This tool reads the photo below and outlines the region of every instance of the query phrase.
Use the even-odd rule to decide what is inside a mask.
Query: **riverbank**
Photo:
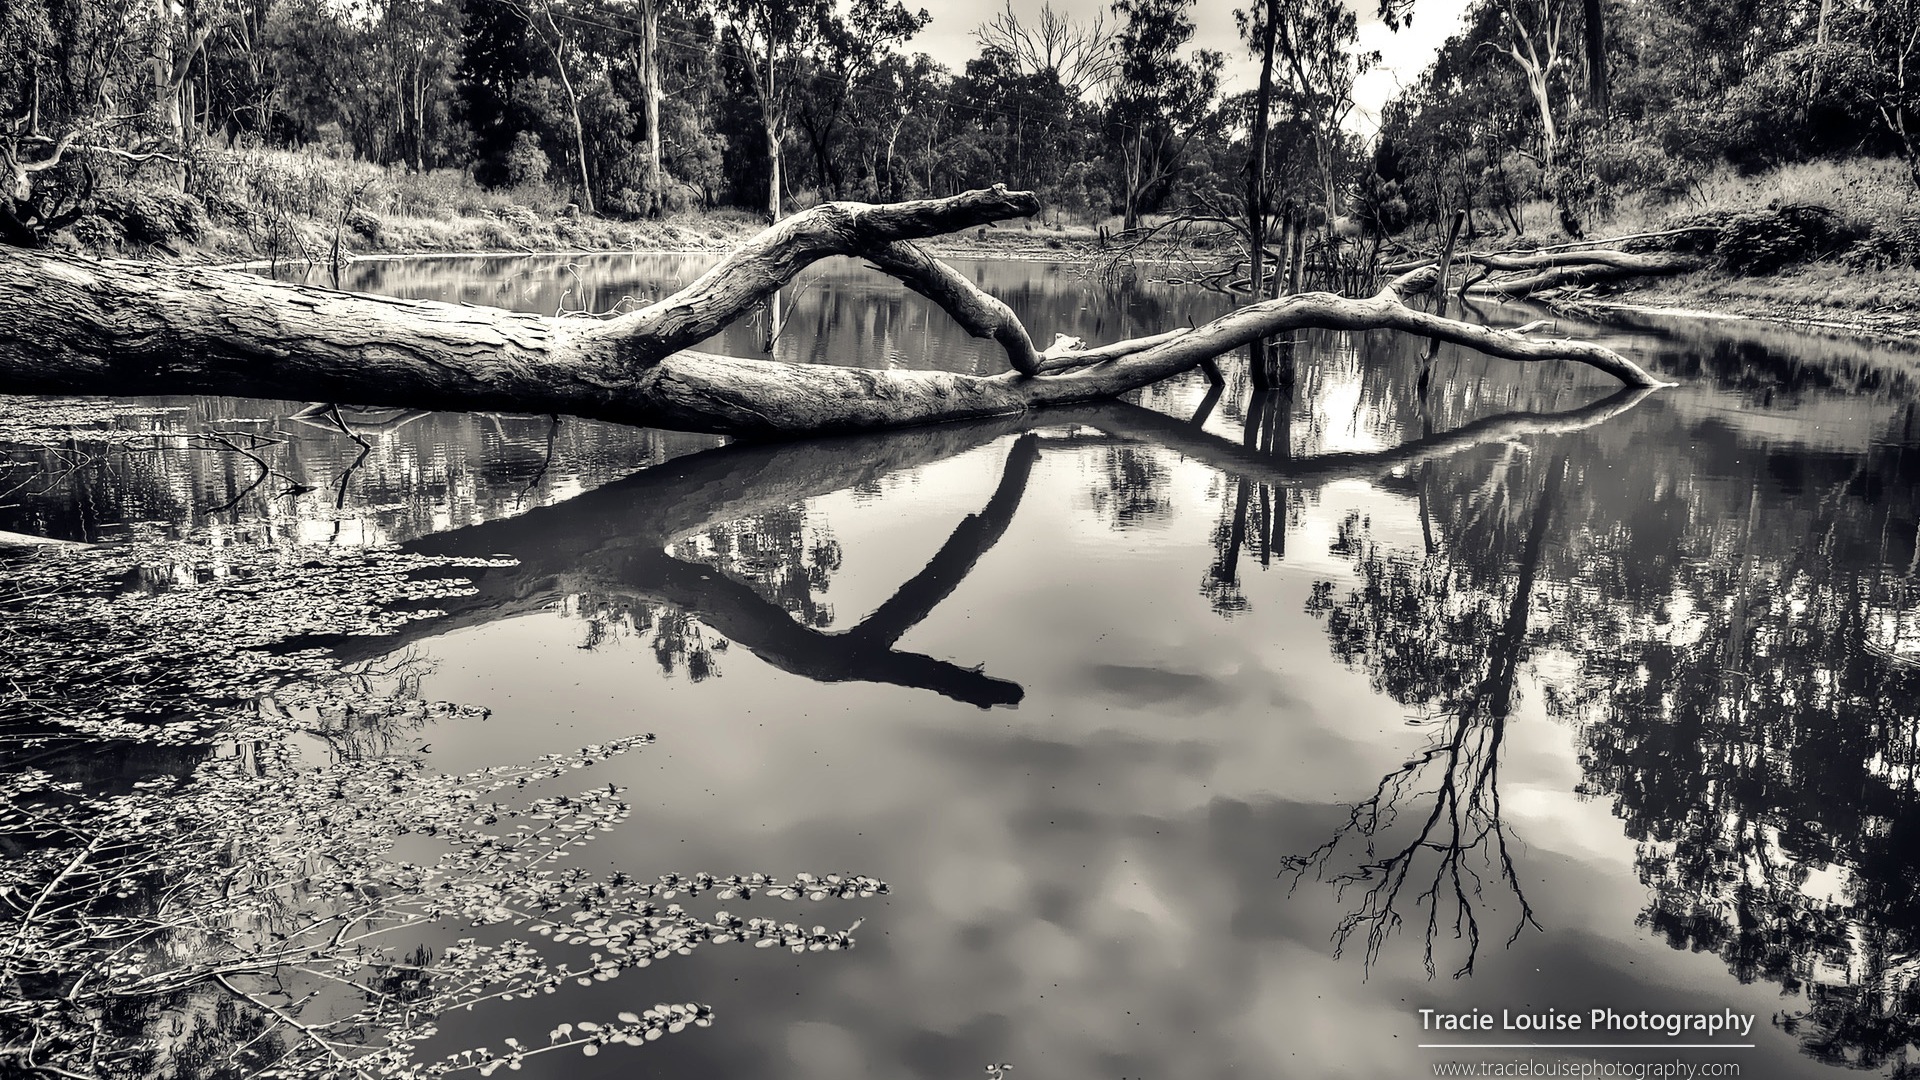
[[[176,210],[162,223],[91,215],[53,237],[54,247],[89,256],[253,269],[293,263],[333,264],[365,260],[463,256],[642,253],[725,253],[735,249],[764,230],[763,220],[741,211],[684,212],[656,220],[621,221],[582,214],[571,208],[546,215],[526,205],[509,203],[502,206],[451,211],[440,216],[349,214],[332,224],[312,219],[285,223],[275,241],[263,244],[255,230],[208,220],[195,221],[192,211]],[[922,244],[933,254],[944,257],[1087,261],[1099,255],[1099,236],[1093,227],[1012,224],[930,239]]]
[[[1649,279],[1623,286],[1607,294],[1582,298],[1574,305],[1603,315],[1610,311],[1758,321],[1889,340],[1920,341],[1920,271],[1862,271],[1822,262],[1768,277],[1742,278],[1706,271],[1668,279]]]
[[[92,211],[54,236],[56,246],[94,256],[265,269],[301,261],[323,266],[360,260],[473,255],[564,255],[615,252],[719,254],[736,249],[764,229],[763,219],[746,211],[681,209],[658,219],[614,219],[585,213],[561,192],[541,183],[489,190],[450,170],[413,174],[316,155],[254,151],[211,156],[200,165],[188,194],[175,184],[132,182],[98,192]],[[1570,305],[1600,315],[1613,310],[1745,319],[1884,338],[1920,338],[1920,271],[1908,267],[1864,268],[1829,257],[1756,277],[1711,270],[1669,279],[1648,279],[1579,294]],[[1031,220],[972,229],[922,242],[930,252],[942,257],[1091,264],[1102,258],[1107,248],[1096,226]]]

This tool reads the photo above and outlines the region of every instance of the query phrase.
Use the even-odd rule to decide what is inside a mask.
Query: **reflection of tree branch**
[[[476,595],[443,601],[451,617],[415,624],[399,640],[493,619],[508,612],[550,607],[558,594],[584,587],[604,595],[675,604],[777,668],[820,681],[877,681],[928,689],[983,707],[1019,702],[1019,686],[956,664],[894,650],[894,643],[946,599],[1009,526],[1043,442],[1031,432],[1014,443],[1000,485],[980,514],[967,517],[925,567],[857,628],[832,634],[796,622],[784,608],[710,567],[672,558],[663,547],[719,522],[750,517],[969,450],[1010,430],[1010,423],[990,422],[887,435],[843,437],[782,446],[732,446],[665,463],[576,499],[513,518],[423,538],[408,548],[441,555],[470,556],[510,551],[522,560],[516,571],[479,574]],[[396,638],[329,642],[345,655],[375,655],[395,647]]]
[[[1296,884],[1309,869],[1343,896],[1348,888],[1366,886],[1358,906],[1343,917],[1335,930],[1336,954],[1356,935],[1363,936],[1365,961],[1370,967],[1390,935],[1404,923],[1399,905],[1424,853],[1436,854],[1430,883],[1413,897],[1414,909],[1424,909],[1424,962],[1430,976],[1436,973],[1435,940],[1443,928],[1443,909],[1450,904],[1453,937],[1464,942],[1465,958],[1452,975],[1457,978],[1472,974],[1481,938],[1478,906],[1486,901],[1485,882],[1468,858],[1476,852],[1495,869],[1520,906],[1508,944],[1538,922],[1521,886],[1502,819],[1498,781],[1501,749],[1526,638],[1535,580],[1564,465],[1557,461],[1549,470],[1546,486],[1535,506],[1505,617],[1486,644],[1480,676],[1442,710],[1447,733],[1379,782],[1373,795],[1351,809],[1346,826],[1310,853],[1285,860]],[[1392,834],[1408,801],[1429,798],[1433,802],[1410,839],[1380,857],[1381,843]],[[1352,870],[1335,870],[1332,860],[1350,837],[1363,846],[1365,860]]]
[[[397,637],[324,641],[344,657],[374,657],[408,641],[520,612],[550,609],[561,597],[582,589],[687,604],[692,613],[777,666],[811,677],[902,682],[982,705],[1017,702],[1018,688],[964,668],[874,648],[894,642],[949,594],[1004,531],[1041,445],[1088,446],[1087,437],[1039,439],[1033,429],[1077,425],[1119,433],[1127,441],[1155,440],[1169,426],[1181,434],[1180,449],[1232,470],[1245,464],[1213,444],[1232,445],[1194,431],[1181,422],[1132,405],[1059,408],[1043,415],[953,424],[911,431],[828,437],[780,445],[739,444],[677,458],[566,502],[509,518],[422,538],[406,546],[419,554],[470,558],[512,553],[519,567],[477,571],[474,594],[435,600],[446,615],[412,623]],[[661,549],[720,524],[783,511],[818,495],[875,483],[881,476],[956,456],[1012,432],[1034,433],[1036,441],[1016,443],[999,489],[979,516],[967,520],[928,565],[857,630],[834,635],[794,626],[791,615],[744,585],[737,591],[721,583],[719,572],[668,558]],[[1427,454],[1451,453],[1482,441],[1530,432],[1576,430],[1626,410],[1643,395],[1626,393],[1560,416],[1517,414],[1481,421],[1411,447],[1374,455],[1335,455],[1331,467],[1316,459],[1278,460],[1264,453],[1255,455],[1264,482],[1277,475],[1290,484],[1383,470]],[[1255,441],[1279,445],[1272,433]]]
[[[561,420],[558,414],[551,415],[544,451],[539,469],[532,475],[516,497],[516,507],[544,478],[551,467]]]
[[[1040,438],[1030,433],[1015,441],[999,487],[980,514],[967,516],[921,572],[907,582],[856,627],[832,634],[798,623],[783,609],[744,585],[709,568],[651,550],[623,558],[619,564],[593,574],[609,593],[666,601],[699,617],[701,621],[779,669],[820,682],[871,681],[925,689],[984,708],[1018,703],[1024,694],[1019,686],[948,662],[895,650],[895,643],[950,595],[1005,532],[1016,511],[1040,451]]]
[[[1054,417],[1064,416],[1121,437],[1158,443],[1183,455],[1260,482],[1284,486],[1316,486],[1341,479],[1374,477],[1394,469],[1459,453],[1490,442],[1576,432],[1605,422],[1630,410],[1649,395],[1645,390],[1624,390],[1580,408],[1558,413],[1511,412],[1474,421],[1447,432],[1409,441],[1385,450],[1355,453],[1332,453],[1300,458],[1286,458],[1202,432],[1154,410],[1118,403],[1104,405],[1097,409],[1055,409]]]

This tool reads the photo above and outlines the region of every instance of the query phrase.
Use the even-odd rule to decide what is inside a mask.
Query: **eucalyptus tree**
[[[1553,79],[1566,61],[1565,44],[1566,17],[1565,0],[1501,0],[1505,38],[1500,44],[1523,74],[1528,92],[1536,108],[1540,127],[1540,155],[1544,168],[1554,167],[1561,140],[1553,99]]]
[[[1124,203],[1124,228],[1134,229],[1159,188],[1178,175],[1194,140],[1217,125],[1216,99],[1224,56],[1213,50],[1195,50],[1190,57],[1181,53],[1195,32],[1190,13],[1194,0],[1115,0],[1112,10],[1124,20],[1119,33],[1119,76],[1108,106],[1110,133],[1120,161]]]
[[[1871,98],[1875,111],[1903,154],[1915,187],[1920,189],[1920,3],[1915,0],[1861,0],[1850,14],[1852,35],[1867,60],[1865,67],[1871,72]]]
[[[591,164],[588,157],[587,140],[582,112],[582,93],[576,82],[576,75],[584,75],[590,58],[583,57],[578,41],[578,29],[571,20],[562,18],[563,0],[500,0],[525,21],[528,32],[550,58],[553,70],[564,92],[570,117],[584,209],[590,214],[596,212]]]
[[[835,145],[851,115],[864,103],[869,84],[890,59],[897,58],[897,47],[909,40],[932,20],[925,8],[911,11],[899,0],[854,0],[846,16],[831,12],[821,21],[819,46],[807,67],[807,92],[802,98],[794,118],[809,141],[820,182],[835,199],[843,194],[842,160]]]
[[[788,127],[797,84],[801,81],[802,67],[818,45],[823,32],[833,16],[831,4],[826,0],[721,0],[716,7],[729,36],[742,55],[749,94],[758,107],[768,161],[767,217],[778,221],[782,212],[782,148]]]
[[[1344,126],[1354,107],[1353,90],[1359,75],[1379,61],[1378,52],[1359,49],[1357,17],[1338,0],[1304,0],[1275,6],[1274,35],[1285,91],[1293,107],[1310,121],[1319,168],[1326,227],[1331,237],[1339,211],[1337,174],[1345,138]]]
[[[127,0],[13,0],[0,6],[0,241],[31,246],[85,212],[91,174],[69,167],[80,156],[146,160],[163,152],[171,138],[166,96],[155,89],[173,90],[171,67],[163,80],[153,58],[170,47],[160,41],[177,29],[177,16]]]

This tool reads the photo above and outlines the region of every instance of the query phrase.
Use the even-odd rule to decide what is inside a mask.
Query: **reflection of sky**
[[[1264,572],[1242,563],[1249,610],[1230,621],[1213,614],[1199,591],[1220,496],[1201,466],[1164,454],[1167,511],[1141,529],[1115,530],[1089,513],[1090,450],[1046,453],[1009,530],[960,588],[900,645],[1022,683],[1028,695],[1018,710],[981,711],[927,694],[868,684],[817,685],[777,672],[740,647],[723,654],[721,678],[662,677],[648,652],[627,643],[583,651],[578,623],[550,613],[461,630],[424,646],[440,662],[424,696],[488,703],[495,713],[469,735],[435,734],[435,762],[452,770],[647,729],[661,742],[594,778],[629,783],[636,816],[591,857],[640,871],[862,871],[891,882],[889,899],[831,906],[756,904],[756,912],[834,925],[865,917],[856,952],[799,957],[722,947],[546,1003],[528,1030],[659,1000],[705,1000],[721,1012],[717,1028],[563,1067],[603,1075],[967,1076],[991,1060],[1015,1063],[1015,1076],[1411,1076],[1425,1073],[1415,1010],[1423,1006],[1717,1009],[1769,1015],[1782,1004],[1769,986],[1738,987],[1717,958],[1672,952],[1633,925],[1645,901],[1627,841],[1605,805],[1571,795],[1581,776],[1569,731],[1541,717],[1538,688],[1526,685],[1504,757],[1502,791],[1520,848],[1522,881],[1546,931],[1501,948],[1515,913],[1509,900],[1482,912],[1487,942],[1472,980],[1454,983],[1445,940],[1439,981],[1425,978],[1416,927],[1393,941],[1369,976],[1355,955],[1334,961],[1329,937],[1344,907],[1310,879],[1291,892],[1276,875],[1283,858],[1325,841],[1354,800],[1421,743],[1397,706],[1328,658],[1324,630],[1301,612],[1314,579],[1350,580],[1346,563],[1325,553],[1336,524],[1351,511],[1367,515],[1381,540],[1419,536],[1412,500],[1355,480],[1320,490],[1283,559]],[[892,592],[994,488],[1009,442],[883,482],[879,495],[842,492],[811,501],[847,555],[827,594],[849,626]],[[1755,1030],[1771,1077],[1822,1071],[1765,1026]],[[498,1017],[476,1017],[449,1027],[494,1036]]]
[[[530,1065],[528,1071],[630,1075],[967,1076],[989,1061],[1015,1062],[1014,1076],[1423,1076],[1417,1007],[1722,1008],[1761,1015],[1797,1005],[1769,985],[1737,986],[1718,957],[1674,952],[1634,926],[1648,899],[1609,804],[1573,795],[1582,778],[1570,731],[1542,718],[1540,687],[1525,679],[1503,759],[1502,795],[1526,890],[1545,929],[1502,949],[1513,903],[1493,904],[1476,976],[1464,983],[1424,976],[1416,926],[1394,941],[1368,978],[1356,954],[1335,962],[1329,937],[1345,908],[1311,880],[1288,892],[1280,862],[1325,840],[1355,801],[1422,744],[1400,707],[1330,658],[1323,624],[1302,614],[1314,581],[1352,585],[1350,560],[1330,550],[1350,514],[1386,549],[1417,551],[1424,535],[1408,476],[1345,480],[1302,492],[1284,554],[1263,571],[1249,552],[1239,561],[1246,611],[1217,616],[1199,588],[1216,553],[1209,541],[1236,484],[1208,465],[1156,448],[1135,448],[1127,465],[1149,490],[1124,516],[1099,489],[1117,469],[1108,449],[1046,450],[1007,533],[901,646],[1021,684],[1020,708],[982,711],[919,691],[862,683],[818,685],[778,671],[738,645],[718,656],[719,678],[663,676],[651,651],[629,637],[584,650],[581,621],[553,610],[461,629],[416,646],[436,666],[420,693],[492,708],[484,724],[429,733],[435,763],[450,770],[527,758],[615,735],[654,730],[660,745],[596,771],[631,786],[636,816],[590,857],[637,871],[859,871],[890,881],[891,898],[825,907],[757,902],[750,913],[837,925],[866,918],[855,953],[806,956],[724,947],[540,1003],[518,1036],[663,1000],[698,999],[720,1008],[720,1026],[629,1053]],[[336,523],[329,488],[359,448],[341,436],[301,429],[274,463],[318,492],[249,501],[244,522],[343,545],[397,538],[521,512],[710,441],[564,423],[553,468],[540,472],[550,430],[543,419],[435,416],[377,438]],[[1893,429],[1889,402],[1812,396],[1769,410],[1700,382],[1660,394],[1582,445],[1590,489],[1638,494],[1629,448],[1658,447],[1699,487],[1756,476],[1755,453],[1781,476],[1857,452]],[[808,501],[804,536],[838,542],[844,561],[824,595],[839,630],[883,603],[995,491],[1010,442],[1004,439],[971,453]],[[1422,434],[1408,357],[1378,336],[1310,335],[1288,439],[1296,453],[1371,450]],[[806,290],[782,357],[972,365],[991,354],[924,312],[892,313],[890,288],[856,272]],[[1057,268],[972,264],[970,270],[1038,323],[1105,341],[1197,317],[1218,297],[1186,303],[1146,286],[1113,303]],[[1507,408],[1564,409],[1591,399],[1593,379],[1472,358],[1447,348],[1434,367],[1438,426]],[[212,505],[253,474],[243,459],[153,456],[153,490],[124,495],[128,515],[166,503]],[[1750,1076],[1821,1073],[1763,1025]],[[475,280],[467,270],[393,264],[385,285],[403,292]],[[492,298],[541,307],[554,287],[530,259]],[[1142,396],[1170,416],[1192,417],[1203,387],[1189,379],[1152,388]],[[1237,385],[1205,421],[1205,431],[1239,441],[1251,404]],[[616,259],[594,287],[626,291],[665,261]],[[497,1010],[448,1024],[481,1040],[505,1034]],[[234,421],[235,403],[197,398],[201,425]],[[1677,590],[1663,615],[1684,635],[1696,601]],[[293,406],[239,402],[241,413],[279,426]],[[1879,640],[1912,642],[1915,631],[1888,626]],[[1519,461],[1535,446],[1493,447]]]

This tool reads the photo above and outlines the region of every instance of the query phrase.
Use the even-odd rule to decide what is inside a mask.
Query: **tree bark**
[[[1246,208],[1249,234],[1250,296],[1260,300],[1268,295],[1263,272],[1263,259],[1266,231],[1265,205],[1268,167],[1268,134],[1272,95],[1276,24],[1278,17],[1278,0],[1267,0],[1261,33],[1262,63],[1256,95],[1249,150]]]
[[[1610,82],[1606,56],[1604,0],[1583,0],[1583,37],[1588,67],[1589,85],[1589,105],[1604,127],[1610,107]]]
[[[664,187],[662,137],[660,122],[662,87],[660,68],[658,27],[659,23],[658,0],[641,0],[643,23],[643,53],[645,64],[643,79],[646,119],[649,143],[648,201],[647,214],[657,217],[664,213],[663,197]]]
[[[1397,329],[1522,362],[1568,360],[1593,367],[1636,387],[1661,383],[1631,360],[1598,345],[1541,340],[1417,312],[1401,303],[1394,286],[1367,300],[1307,292],[1240,308],[1210,323],[1091,349],[1064,337],[1043,353],[1008,307],[911,245],[911,240],[1038,212],[1035,196],[998,187],[947,198],[888,205],[826,203],[773,226],[689,286],[638,312],[610,320],[540,316],[465,306],[368,296],[276,282],[233,271],[102,262],[35,251],[0,251],[0,392],[206,393],[438,409],[563,413],[636,425],[754,437],[872,429],[1021,413],[1034,408],[1109,397],[1179,374],[1262,337],[1300,328]],[[992,376],[791,364],[686,351],[748,312],[811,263],[834,255],[864,257],[941,305],[974,336],[1001,341],[1013,371]]]

